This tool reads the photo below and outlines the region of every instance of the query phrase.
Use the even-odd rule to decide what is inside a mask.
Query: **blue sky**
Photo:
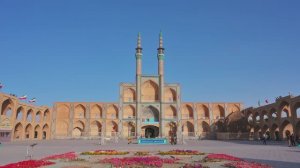
[[[278,95],[286,95],[290,92],[296,95],[300,94],[299,62],[300,58],[300,2],[295,0],[284,1],[268,0],[256,0],[242,1],[238,0],[200,1],[196,0],[188,1],[140,1],[136,0],[120,1],[80,1],[76,0],[22,1],[0,0],[0,80],[5,86],[1,91],[7,93],[13,93],[19,95],[27,94],[29,98],[36,97],[39,105],[47,105],[51,106],[53,102],[62,101],[89,101],[118,102],[120,82],[135,82],[135,50],[137,33],[141,31],[143,50],[143,74],[157,74],[157,62],[156,51],[158,44],[158,34],[161,29],[164,37],[165,55],[165,74],[166,82],[181,84],[183,101],[215,102],[224,101],[244,102],[246,107],[256,105],[258,100],[263,101],[268,98],[271,103]]]

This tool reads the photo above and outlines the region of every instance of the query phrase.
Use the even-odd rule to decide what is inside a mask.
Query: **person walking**
[[[288,146],[291,147],[291,143],[292,139],[291,135],[289,135],[287,136],[288,142]]]
[[[291,136],[291,144],[292,146],[296,146],[294,133],[292,133]]]
[[[267,136],[265,132],[262,138],[264,146],[265,144],[266,146],[267,142],[266,144]]]

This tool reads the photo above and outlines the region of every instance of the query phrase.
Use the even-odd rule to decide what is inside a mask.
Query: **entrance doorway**
[[[147,138],[155,138],[159,136],[159,128],[156,126],[145,126],[141,129],[144,129],[144,137]]]

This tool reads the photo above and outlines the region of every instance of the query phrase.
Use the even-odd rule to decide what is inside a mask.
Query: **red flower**
[[[23,161],[15,163],[7,164],[9,165],[0,166],[0,168],[17,168],[15,167],[20,168],[38,168],[38,167],[50,165],[54,164],[56,163],[44,160],[25,160],[27,161]]]
[[[67,153],[55,155],[52,155],[44,158],[41,160],[49,160],[62,159],[73,160],[77,158],[76,154],[74,153],[76,152],[69,152]]]
[[[210,154],[206,156],[206,160],[222,160],[237,161],[242,161],[242,159],[229,155],[223,154]]]

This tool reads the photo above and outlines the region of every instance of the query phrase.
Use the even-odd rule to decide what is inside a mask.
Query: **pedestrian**
[[[291,136],[291,144],[292,146],[296,146],[294,133],[292,133]]]
[[[262,138],[264,146],[265,145],[266,145],[267,136],[265,132]]]
[[[291,140],[292,138],[290,134],[288,136],[287,134],[288,146],[291,147]]]

